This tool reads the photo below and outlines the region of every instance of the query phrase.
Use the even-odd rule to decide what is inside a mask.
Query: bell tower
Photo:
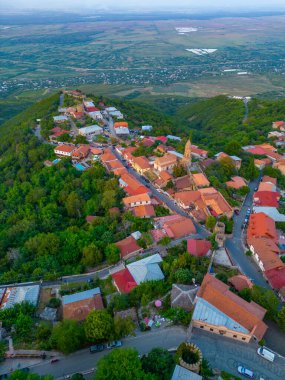
[[[182,164],[187,170],[188,173],[190,170],[192,160],[191,159],[191,142],[189,138],[185,146],[185,148],[184,155],[182,159]]]

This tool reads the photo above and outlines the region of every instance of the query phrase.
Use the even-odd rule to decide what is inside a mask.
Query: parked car
[[[251,208],[248,208],[247,210],[247,214],[250,214],[251,212]]]
[[[122,346],[122,341],[118,340],[114,340],[116,341],[109,342],[106,347],[108,349],[110,349],[120,347]]]
[[[96,345],[90,346],[89,350],[90,352],[91,353],[100,352],[104,350],[106,348],[105,345],[101,344],[102,345]]]
[[[253,371],[250,370],[242,366],[238,366],[238,372],[242,375],[249,378],[253,379],[254,378],[254,374]]]
[[[260,347],[259,349],[258,347],[257,353],[265,359],[271,362],[273,362],[275,358],[275,354],[269,350],[265,347]]]

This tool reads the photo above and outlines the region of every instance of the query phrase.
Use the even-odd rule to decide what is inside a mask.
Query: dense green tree
[[[278,326],[279,326],[281,330],[285,332],[285,307],[283,306],[281,310],[278,312],[277,323],[278,321]]]
[[[121,318],[123,317],[116,316],[114,319],[114,330],[115,338],[118,339],[126,337],[130,335],[135,335],[134,331],[135,329],[135,325],[131,318],[132,317]]]
[[[85,322],[84,326],[87,339],[91,342],[103,342],[111,339],[114,334],[114,324],[113,319],[109,313],[105,310],[93,310],[88,316]]]
[[[96,380],[123,380],[155,380],[157,377],[149,377],[142,369],[142,365],[136,350],[132,348],[121,348],[113,351],[109,354],[103,357],[98,361],[96,375]]]
[[[267,311],[267,317],[274,319],[277,317],[277,311],[279,303],[278,297],[275,294],[273,290],[263,288],[259,286],[254,285],[252,289],[251,290],[251,299],[255,302],[264,307]]]
[[[105,253],[107,261],[109,264],[113,264],[119,261],[120,259],[120,251],[118,247],[114,244],[108,244],[105,249]]]
[[[179,284],[191,284],[193,276],[190,270],[186,268],[179,268],[175,273],[174,278],[175,276],[175,281]]]
[[[103,256],[102,252],[99,248],[98,246],[97,246],[93,243],[91,243],[91,244],[83,248],[83,252],[82,263],[88,267],[91,267],[97,265],[102,262]]]
[[[12,372],[9,378],[12,380],[53,380],[53,377],[48,375],[46,376],[41,376],[37,374],[32,373],[28,373],[20,370],[17,370]]]
[[[77,374],[73,374],[71,378],[71,380],[84,380],[85,379],[83,375],[80,373],[75,373]]]
[[[187,172],[184,166],[180,164],[176,164],[173,168],[173,175],[175,178],[184,176],[188,173]]]
[[[212,231],[214,229],[216,222],[216,220],[214,216],[208,216],[206,222],[206,227],[210,230]]]
[[[155,374],[158,380],[170,380],[174,369],[175,363],[173,356],[166,350],[161,348],[153,348],[148,354],[143,356],[141,360],[143,370],[147,373]]]
[[[73,352],[77,350],[84,345],[85,341],[86,341],[83,326],[75,321],[71,320],[64,320],[64,321],[55,326],[52,332],[51,338],[51,342],[53,347],[66,354]]]
[[[31,332],[33,324],[33,320],[32,319],[29,315],[24,315],[22,312],[17,318],[15,323],[16,331],[17,335],[21,337],[21,338],[29,336]]]
[[[6,351],[7,350],[7,346],[4,341],[0,341],[0,362],[4,360]]]
[[[241,145],[238,141],[234,140],[230,140],[225,146],[225,152],[229,155],[234,155],[238,156],[240,154],[241,150]]]

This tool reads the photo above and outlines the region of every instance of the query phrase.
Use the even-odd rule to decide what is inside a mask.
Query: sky
[[[142,0],[144,1],[136,0],[48,0],[44,1],[34,0],[2,0],[2,7],[15,10],[20,9],[36,9],[57,10],[57,9],[73,11],[78,11],[86,9],[97,9],[110,11],[123,9],[128,10],[176,10],[176,11],[188,9],[194,11],[199,10],[210,11],[218,9],[229,10],[250,10],[255,9],[256,11],[267,10],[276,10],[280,7],[284,9],[285,7],[285,0],[198,0]]]

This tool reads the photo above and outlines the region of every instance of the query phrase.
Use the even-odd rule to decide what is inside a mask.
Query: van
[[[264,347],[260,347],[259,349],[258,347],[257,353],[265,359],[271,362],[273,362],[275,357],[275,354],[270,351]]]

